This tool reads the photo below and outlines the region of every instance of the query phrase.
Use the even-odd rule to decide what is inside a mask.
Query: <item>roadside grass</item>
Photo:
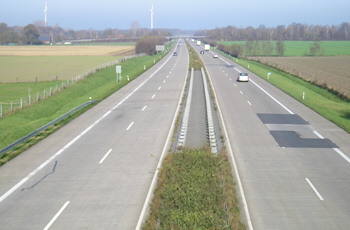
[[[148,68],[154,65],[154,60],[158,61],[161,57],[162,54],[151,56],[144,56],[137,58],[130,59],[120,64],[122,66],[123,76],[123,81],[117,84],[116,79],[115,66],[102,70],[82,80],[68,88],[51,97],[17,112],[0,120],[0,150],[17,140],[32,132],[76,107],[88,101],[90,97],[94,99],[102,100],[110,95],[122,87],[127,84],[126,76],[128,75],[131,81],[145,71],[144,66]]]
[[[322,56],[329,56],[346,55],[350,55],[350,41],[321,41],[321,47],[324,48],[324,52]],[[310,45],[314,42],[312,41],[286,41],[284,42],[285,46],[285,51],[284,55],[285,57],[292,56],[310,56],[309,49]],[[226,44],[224,45],[236,44],[245,45],[246,41],[217,41],[217,43]],[[275,49],[271,56],[278,56],[276,51]],[[273,47],[275,48],[276,46],[276,41],[272,41]]]
[[[239,59],[233,58],[232,60],[236,62],[238,59],[238,64],[241,65],[282,90],[318,113],[343,129],[350,133],[350,115],[349,110],[350,106],[350,102],[339,98],[338,96],[327,90],[301,79],[274,68],[269,67],[257,62],[244,59]],[[270,71],[271,74],[268,80],[267,75]],[[305,93],[305,99],[303,99],[303,93]]]
[[[218,155],[214,155],[207,149],[186,149],[176,154],[170,153],[166,156],[159,174],[158,180],[152,203],[150,207],[150,214],[142,229],[246,229],[241,220],[239,209],[239,202],[236,196],[230,163],[225,151]]]

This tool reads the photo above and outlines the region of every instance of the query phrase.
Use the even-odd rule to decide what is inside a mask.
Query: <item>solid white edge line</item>
[[[252,80],[250,78],[250,81],[254,84],[261,90],[266,94],[277,103],[288,112],[291,114],[295,114],[284,105],[275,98],[260,86]]]
[[[181,94],[179,98],[178,105],[170,128],[168,134],[167,138],[160,157],[153,178],[149,189],[142,209],[137,225],[135,229],[137,230],[141,229],[141,226],[146,213],[146,211],[150,202],[151,196],[152,198],[153,193],[156,183],[158,175],[160,169],[165,155],[168,151],[169,141],[170,143],[173,133],[173,132],[175,125],[177,119],[176,119],[179,113],[181,105],[181,101],[183,97],[186,84],[186,80],[185,79]],[[189,62],[188,65],[186,69],[188,69],[189,65]],[[186,73],[186,77],[187,78],[188,73]]]
[[[44,230],[48,230],[56,220],[61,214],[69,204],[70,202],[71,201],[67,201],[62,207],[51,220],[46,226],[44,229]]]
[[[333,148],[333,150],[334,150],[342,157],[349,163],[350,163],[350,158],[348,157],[341,151],[337,148]]]
[[[314,186],[308,178],[305,178],[308,183],[318,197],[319,199],[323,201],[324,199],[323,198]]]
[[[206,70],[214,95],[215,99],[214,99],[218,108],[218,110],[221,122],[223,127],[222,127],[226,138],[225,143],[227,143],[227,147],[231,158],[232,159],[232,163],[234,167],[234,171],[236,176],[235,178],[236,178],[240,193],[246,218],[247,223],[248,227],[249,230],[253,230],[253,227],[250,215],[249,210],[244,191],[237,165],[232,149],[231,145],[228,139],[228,134],[221,111],[220,105],[217,99],[215,88],[213,86],[209,72]]]
[[[100,161],[99,164],[103,163],[103,161],[107,158],[110,153],[111,153],[112,149],[110,149],[104,156]]]
[[[170,57],[152,74],[143,82],[129,94],[115,106],[92,124],[76,137],[52,156],[29,174],[10,189],[0,197],[0,203],[10,195],[28,180],[33,176],[40,170],[43,168],[70,146],[79,139],[103,119],[108,116],[111,112],[113,110],[120,106],[123,103],[140,88],[151,78],[170,60],[172,56],[168,56]],[[153,95],[152,100],[153,98],[156,95]]]
[[[135,122],[131,122],[131,123],[127,128],[126,130],[129,130],[134,123]]]

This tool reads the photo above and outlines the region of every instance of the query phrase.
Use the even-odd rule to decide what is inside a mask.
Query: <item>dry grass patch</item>
[[[313,82],[319,85],[325,86],[338,92],[350,98],[350,72],[349,70],[350,56],[336,56],[332,57],[261,57],[257,59],[264,64],[267,64],[271,66],[276,67],[294,75],[298,76],[308,81]]]
[[[72,46],[66,45],[68,46],[0,46],[0,56],[123,56],[130,55],[134,54],[134,46]]]

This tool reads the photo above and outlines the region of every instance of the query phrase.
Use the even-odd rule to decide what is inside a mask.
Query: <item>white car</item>
[[[242,81],[249,82],[249,78],[248,73],[239,73],[237,79],[237,81]]]
[[[219,55],[215,54],[214,53],[213,58],[218,58],[218,56]]]

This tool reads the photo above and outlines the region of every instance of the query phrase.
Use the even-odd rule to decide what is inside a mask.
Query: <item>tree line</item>
[[[334,25],[330,26],[326,25],[312,25],[297,23],[293,23],[287,26],[283,25],[279,25],[276,27],[266,27],[265,25],[261,25],[256,28],[251,26],[244,28],[240,28],[233,26],[229,26],[221,28],[217,28],[210,30],[200,30],[196,31],[194,35],[199,36],[205,36],[212,40],[223,41],[232,41],[265,40],[273,40],[277,41],[280,40],[303,41],[328,40],[350,40],[350,23],[344,22],[339,25]]]
[[[140,37],[149,36],[172,36],[171,32],[166,31],[161,29],[156,29],[152,30],[145,28],[139,27],[137,22],[132,22],[129,30],[125,30],[108,28],[104,30],[96,30],[92,29],[86,30],[82,30],[64,29],[58,26],[44,26],[42,22],[35,22],[24,27],[18,26],[10,27],[5,23],[0,23],[0,45],[4,45],[12,43],[19,44],[40,44],[39,36],[50,36],[52,43],[58,43],[63,41],[72,40],[97,39],[128,39],[132,38],[136,39]]]
[[[250,56],[271,56],[275,50],[278,56],[284,56],[285,49],[284,40],[279,40],[275,42],[270,40],[261,41],[257,40],[250,40],[246,41],[244,45],[240,44],[235,44],[227,45],[220,43],[219,44],[214,40],[207,38],[203,38],[203,42],[212,46],[230,55],[235,57]],[[309,55],[316,56],[323,55],[324,51],[324,47],[322,47],[321,41],[313,41],[309,47]]]

